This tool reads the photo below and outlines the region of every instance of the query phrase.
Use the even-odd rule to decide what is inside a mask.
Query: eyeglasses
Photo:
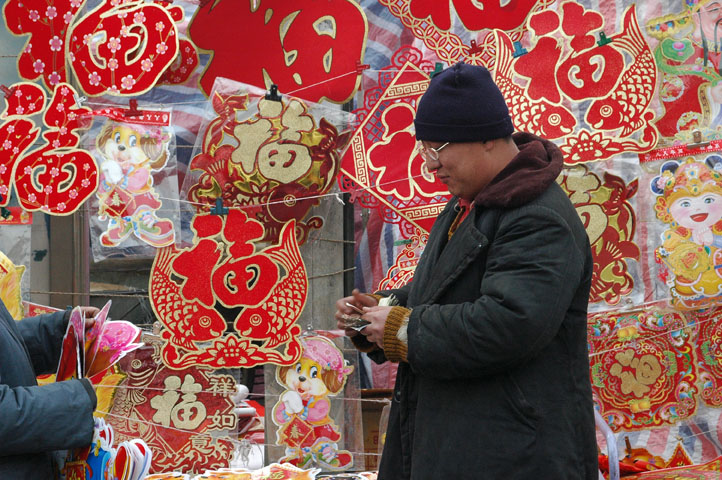
[[[439,159],[439,152],[444,148],[452,142],[447,142],[440,146],[436,148],[430,147],[425,147],[420,140],[417,144],[417,148],[420,154],[425,161],[430,162],[437,162]]]

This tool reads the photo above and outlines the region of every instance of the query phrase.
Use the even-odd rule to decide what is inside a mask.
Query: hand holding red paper
[[[63,342],[56,380],[61,381],[73,378],[88,378],[93,382],[97,381],[102,374],[126,354],[142,345],[141,343],[135,343],[141,332],[139,328],[129,322],[120,320],[112,321],[106,318],[112,302],[108,301],[101,311],[94,307],[75,307],[71,313],[66,333]]]

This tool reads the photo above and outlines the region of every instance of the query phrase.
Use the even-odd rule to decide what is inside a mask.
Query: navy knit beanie
[[[416,139],[421,140],[443,142],[468,142],[483,141],[506,137],[512,134],[514,129],[506,103],[501,92],[492,79],[488,70],[481,66],[474,66],[460,62],[432,77],[427,90],[419,101],[415,119]]]

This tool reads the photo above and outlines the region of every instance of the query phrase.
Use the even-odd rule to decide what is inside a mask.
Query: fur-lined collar
[[[514,208],[530,202],[546,190],[551,183],[555,181],[563,167],[563,155],[560,149],[552,142],[532,134],[523,132],[513,134],[513,139],[520,151],[504,169],[476,196],[474,201],[476,206],[496,208]]]

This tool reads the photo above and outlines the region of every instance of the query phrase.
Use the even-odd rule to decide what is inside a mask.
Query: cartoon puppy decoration
[[[105,124],[96,140],[97,147],[102,159],[100,163],[101,174],[99,186],[96,194],[99,199],[99,216],[101,220],[109,219],[108,229],[100,236],[101,245],[108,247],[117,246],[132,233],[141,240],[154,247],[168,246],[174,242],[174,231],[172,221],[166,218],[158,218],[155,214],[162,204],[154,190],[152,173],[160,170],[166,165],[169,155],[168,147],[169,141],[168,135],[164,135],[160,127],[111,122]]]
[[[302,356],[295,365],[280,367],[276,369],[276,380],[287,389],[280,397],[273,409],[273,420],[279,427],[277,434],[277,444],[286,446],[285,456],[278,463],[288,462],[300,468],[306,468],[314,464],[333,470],[347,469],[352,465],[352,455],[348,450],[338,450],[338,443],[342,437],[337,426],[329,416],[330,406],[329,396],[334,396],[343,390],[347,379],[353,370],[353,366],[348,366],[340,350],[328,339],[324,337],[314,336],[301,339],[303,346]]]

